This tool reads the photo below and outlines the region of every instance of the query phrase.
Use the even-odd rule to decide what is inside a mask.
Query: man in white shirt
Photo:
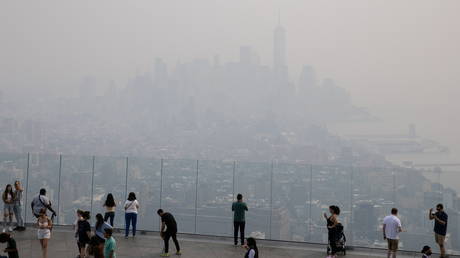
[[[383,236],[386,241],[387,239],[388,245],[388,253],[387,257],[390,258],[396,258],[396,253],[398,249],[399,239],[399,233],[402,232],[402,228],[400,219],[397,217],[398,211],[396,208],[392,208],[391,213],[391,215],[385,217],[383,223]]]
[[[42,188],[39,193],[32,201],[31,206],[33,215],[38,218],[40,213],[40,210],[43,209],[43,208],[51,211],[53,218],[56,214],[55,211],[52,209],[50,200],[46,197],[46,190]]]

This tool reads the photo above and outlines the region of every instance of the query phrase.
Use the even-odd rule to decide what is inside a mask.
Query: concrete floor
[[[180,235],[179,240],[183,254],[181,258],[202,257],[214,257],[225,258],[244,257],[245,251],[242,247],[233,247],[231,239],[218,237],[184,235]],[[134,238],[125,239],[121,234],[114,234],[118,244],[117,254],[117,258],[134,257],[159,257],[163,243],[156,233],[151,233],[147,235],[139,235]],[[324,246],[307,244],[294,244],[282,242],[270,241],[260,241],[259,246],[260,258],[289,257],[315,258],[326,257]],[[76,242],[70,229],[66,228],[55,228],[52,233],[52,237],[49,246],[49,258],[72,258],[76,256],[77,252]],[[14,236],[17,242],[20,253],[20,257],[35,258],[41,257],[41,251],[39,242],[36,238],[36,229],[31,229],[24,232],[15,232]],[[353,258],[376,257],[386,257],[384,251],[377,250],[348,251],[346,257]],[[422,257],[418,254],[404,254],[397,257]],[[172,239],[170,245],[172,247],[171,254],[175,251]],[[5,248],[1,245],[0,250]],[[178,257],[172,254],[171,257]]]

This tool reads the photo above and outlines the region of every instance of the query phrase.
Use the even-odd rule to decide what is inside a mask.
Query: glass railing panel
[[[391,209],[396,205],[395,202],[396,197],[395,190],[396,188],[394,171],[390,169],[384,168],[354,167],[353,170],[353,217],[353,245],[369,247],[380,247],[387,244],[382,237],[381,226],[383,222],[383,218],[390,213]]]
[[[14,192],[14,183],[17,179],[20,181],[24,190],[23,195],[21,200],[22,204],[22,217],[24,220],[24,212],[30,205],[26,204],[30,201],[26,199],[26,188],[27,166],[27,154],[5,153],[0,153],[0,183],[1,181],[0,189],[0,193],[3,193],[7,184],[11,185]],[[4,217],[2,211],[0,220],[3,221]],[[13,216],[14,221],[14,225],[16,225],[16,221]],[[3,201],[2,206],[3,208]]]
[[[274,163],[272,188],[273,194],[273,204],[271,229],[272,239],[290,241],[297,241],[301,242],[309,240],[308,230],[309,222],[309,211],[310,207],[309,203],[310,175],[310,165],[302,165],[278,163]]]
[[[440,185],[423,176],[420,171],[413,169],[396,168],[390,168],[395,177],[396,202],[395,206],[400,211],[398,216],[401,220],[404,231],[401,235],[401,241],[402,245],[401,249],[414,251],[420,249],[420,242],[432,245],[434,244],[431,225],[433,223],[428,220],[428,213],[429,207],[433,207],[442,200],[442,195],[438,188]]]
[[[344,227],[345,234],[350,238],[352,216],[351,215],[351,189],[350,182],[352,174],[351,173],[351,167],[339,166],[322,166],[314,165],[312,168],[312,184],[311,223],[310,241],[317,243],[328,243],[328,231],[324,214],[330,217],[329,206],[334,205],[338,206],[340,210],[339,220]]]
[[[27,166],[27,154],[5,153],[0,153],[0,183],[1,181],[0,190],[2,194],[7,184],[11,184],[14,189],[14,183],[16,180],[20,180],[24,188],[26,183],[25,181]],[[23,197],[25,197],[25,192]]]
[[[235,176],[235,195],[239,193],[243,194],[244,200],[248,206],[249,211],[247,212],[246,221],[246,235],[262,239],[270,239],[270,221],[271,199],[271,194],[270,190],[271,184],[271,163],[238,162],[237,164]]]
[[[184,233],[195,233],[195,209],[197,162],[196,160],[163,160],[163,167],[162,200],[161,199],[162,209],[173,214],[178,224],[178,231]]]
[[[59,155],[49,154],[34,154],[30,153],[29,172],[29,186],[27,190],[28,200],[29,203],[24,206],[26,213],[27,222],[36,222],[35,218],[32,214],[32,212],[30,208],[30,204],[33,198],[39,194],[39,190],[43,187],[47,191],[46,195],[50,200],[54,209],[57,209],[58,203],[57,204],[59,187],[58,188],[59,180]]]
[[[128,167],[128,192],[135,192],[139,200],[142,201],[138,216],[138,228],[144,230],[152,230],[159,231],[159,217],[156,212],[160,207],[161,165],[161,160],[148,158],[139,158],[135,157],[133,158],[129,158]]]
[[[199,170],[197,200],[197,233],[211,235],[228,236],[232,235],[233,230],[231,205],[233,200],[233,174],[235,161],[203,161],[199,160]]]
[[[448,215],[448,222],[446,242],[446,246],[449,254],[460,255],[460,200],[458,196],[458,189],[460,189],[460,180],[458,180],[460,173],[460,165],[450,165],[442,168],[442,172],[440,174],[440,181],[443,187],[442,191],[443,195],[442,202],[445,210]],[[431,224],[429,229],[433,230],[433,224]]]
[[[124,204],[127,197],[126,186],[126,158],[120,157],[109,157],[95,157],[94,166],[94,175],[92,195],[93,197],[91,218],[92,216],[91,224],[95,223],[95,217],[98,212],[104,215],[105,211],[104,205],[108,192],[113,194],[116,204],[116,209],[114,223],[114,227],[123,228],[125,223]],[[143,200],[137,198],[142,208]]]
[[[59,224],[70,225],[74,223],[76,219],[76,210],[79,209],[87,211],[91,210],[91,191],[92,169],[92,162],[93,158],[90,156],[71,156],[63,155],[62,158],[61,172],[59,206],[58,219],[57,221]]]

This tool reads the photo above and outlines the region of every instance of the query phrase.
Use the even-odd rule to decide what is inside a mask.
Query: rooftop
[[[242,247],[233,247],[231,238],[225,237],[220,237],[183,234],[178,236],[183,252],[182,258],[197,257],[218,257],[225,258],[244,257],[245,250]],[[117,254],[117,258],[130,257],[158,257],[162,249],[162,241],[155,232],[140,233],[136,238],[125,239],[121,234],[114,234],[118,245]],[[291,243],[279,241],[265,241],[260,240],[258,244],[261,257],[267,258],[274,257],[301,257],[305,258],[310,257],[315,258],[322,257],[326,257],[325,246],[317,244],[295,243]],[[70,227],[57,226],[53,231],[51,240],[48,248],[49,250],[49,258],[74,257],[77,253],[77,249],[74,235]],[[15,232],[14,236],[17,242],[21,257],[40,258],[40,244],[36,237],[36,230],[30,227],[25,232]],[[348,251],[346,257],[351,258],[378,257],[386,257],[384,250],[359,248],[356,250]],[[418,254],[406,252],[397,257],[418,257]],[[171,244],[174,252],[174,246],[171,240]]]

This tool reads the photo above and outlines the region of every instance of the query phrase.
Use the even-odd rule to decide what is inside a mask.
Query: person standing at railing
[[[434,224],[435,241],[439,246],[440,250],[441,258],[446,257],[446,252],[444,244],[445,242],[445,237],[447,232],[447,228],[448,216],[444,211],[444,209],[443,204],[438,204],[436,207],[436,213],[433,213],[433,209],[429,209],[429,219],[435,221]]]
[[[400,219],[397,217],[398,211],[396,208],[392,208],[391,213],[391,215],[385,217],[383,223],[383,236],[384,240],[387,240],[388,244],[388,252],[387,257],[390,258],[396,258],[396,254],[398,249],[399,241],[399,233],[402,232],[402,227]]]
[[[136,234],[137,219],[137,216],[139,207],[139,203],[136,198],[136,196],[134,192],[130,192],[124,206],[125,212],[125,238],[128,238],[129,234],[130,223],[132,226],[132,232],[134,238]]]
[[[339,221],[338,217],[340,214],[340,209],[337,205],[332,205],[329,207],[329,211],[331,215],[328,217],[326,213],[323,214],[324,218],[326,219],[328,232],[328,240],[330,248],[330,253],[331,257],[336,257],[336,253],[338,252],[337,240],[338,241],[343,233],[343,227],[341,223]]]
[[[46,189],[42,188],[43,189],[40,189],[39,193],[32,201],[31,206],[33,215],[37,218],[40,216],[39,214],[42,209],[49,210],[52,212],[52,220],[55,215],[56,217],[56,212],[52,209],[52,205],[50,200],[46,196]]]
[[[18,230],[22,231],[25,230],[24,223],[22,215],[22,201],[23,189],[21,185],[20,181],[15,181],[14,185],[15,189],[14,194],[14,205],[13,209],[17,224],[14,230]]]
[[[7,185],[6,185],[5,189],[2,195],[2,198],[4,205],[3,228],[3,232],[9,231],[13,231],[12,227],[11,227],[14,210],[14,193],[10,184],[9,184]]]
[[[238,231],[240,231],[241,245],[244,245],[245,235],[245,212],[249,210],[245,202],[243,202],[243,195],[238,193],[237,197],[237,201],[232,203],[232,210],[234,213],[234,245],[236,246],[238,243]]]
[[[108,193],[106,200],[103,206],[104,208],[105,206],[106,211],[104,215],[104,221],[107,222],[110,218],[110,224],[113,228],[114,223],[114,219],[115,215],[116,204],[113,197],[112,193]]]

